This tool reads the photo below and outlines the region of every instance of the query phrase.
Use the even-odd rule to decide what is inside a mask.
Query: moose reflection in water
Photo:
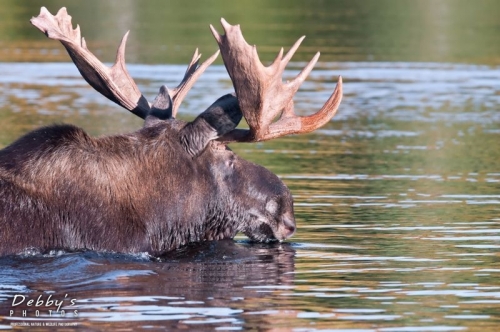
[[[72,29],[71,18],[63,7],[54,17],[43,6],[39,15],[30,22],[50,38],[61,41],[84,78],[101,94],[145,120],[144,128],[130,134],[93,138],[76,126],[60,125],[42,128],[29,133],[0,152],[0,254],[17,253],[27,247],[35,247],[44,251],[55,248],[75,250],[84,249],[132,253],[143,252],[159,255],[188,243],[232,238],[240,231],[253,240],[264,242],[288,239],[296,230],[291,192],[278,177],[263,167],[243,160],[226,147],[229,142],[258,142],[286,135],[310,132],[327,123],[337,111],[342,95],[341,78],[334,92],[321,110],[311,116],[299,117],[294,114],[292,98],[317,61],[319,52],[294,80],[282,84],[282,72],[303,39],[299,39],[284,57],[283,48],[269,68],[262,65],[255,49],[246,43],[238,26],[232,26],[222,19],[225,35],[220,35],[211,27],[236,92],[222,96],[192,122],[174,119],[180,103],[197,78],[215,60],[219,51],[198,67],[199,56],[196,51],[182,81],[176,89],[170,90],[164,86],[152,104],[146,100],[126,70],[124,56],[127,33],[118,50],[116,62],[111,68],[105,66],[88,50],[78,28]],[[235,129],[243,116],[251,129]]]
[[[161,326],[175,327],[182,323],[174,317],[211,316],[211,308],[218,309],[217,316],[225,315],[223,308],[230,311],[228,299],[266,297],[267,293],[257,291],[270,285],[291,286],[294,280],[295,251],[290,244],[274,242],[265,244],[227,240],[211,241],[187,245],[155,260],[161,260],[160,264],[152,264],[146,256],[102,253],[91,251],[50,255],[22,255],[2,257],[0,263],[3,267],[0,276],[3,287],[0,294],[7,305],[0,306],[0,316],[7,320],[15,320],[24,309],[29,316],[36,308],[43,316],[50,309],[54,318],[58,318],[55,306],[35,308],[26,305],[28,299],[36,299],[41,295],[46,299],[52,293],[52,300],[60,300],[68,293],[68,297],[62,308],[66,310],[66,319],[88,319],[92,321],[116,321],[116,317],[126,314],[129,320],[133,320],[131,310],[135,311],[141,320],[161,320]],[[10,305],[16,295],[25,296],[27,300],[13,309]],[[76,299],[76,304],[71,306],[70,299]],[[248,319],[262,319],[257,316]],[[73,318],[75,309],[78,316]],[[115,327],[119,326],[120,322],[115,322]],[[10,309],[15,311],[11,316]]]

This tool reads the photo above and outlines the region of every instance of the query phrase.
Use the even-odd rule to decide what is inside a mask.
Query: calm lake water
[[[41,125],[64,122],[79,125],[95,136],[134,131],[143,123],[96,93],[85,83],[58,43],[47,39],[28,23],[29,17],[38,15],[41,4],[53,12],[65,4],[93,50],[105,61],[111,61],[121,35],[130,28],[131,32],[127,54],[129,70],[144,94],[152,99],[161,85],[176,86],[195,47],[199,47],[205,58],[217,48],[207,27],[223,16],[231,23],[240,23],[247,40],[258,45],[264,61],[271,60],[281,46],[288,47],[304,33],[308,36],[284,76],[291,79],[317,50],[322,51],[322,59],[296,96],[296,111],[307,115],[319,109],[334,89],[338,74],[344,77],[344,98],[336,118],[313,134],[288,137],[259,144],[237,144],[231,146],[239,155],[265,166],[280,176],[294,194],[298,231],[286,244],[250,244],[245,238],[188,246],[157,260],[145,254],[129,255],[90,252],[41,255],[29,250],[14,256],[0,258],[0,330],[32,325],[31,330],[47,330],[59,325],[66,330],[176,330],[377,331],[498,331],[500,320],[500,30],[499,1],[242,1],[237,7],[231,1],[212,1],[196,6],[180,1],[88,1],[76,3],[52,1],[3,1],[0,12],[0,147],[6,146],[22,134]],[[197,82],[180,109],[181,116],[190,119],[232,88],[220,59]]]

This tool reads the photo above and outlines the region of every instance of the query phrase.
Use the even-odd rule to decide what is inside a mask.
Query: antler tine
[[[290,49],[285,56],[286,57],[282,60],[283,68],[286,66],[291,59],[302,42],[305,38],[305,36],[302,36],[302,37],[298,39]]]
[[[54,17],[45,7],[42,7],[39,16],[31,18],[31,23],[50,38],[60,41],[66,49],[84,79],[95,89],[109,99],[142,118],[146,117],[150,109],[150,105],[140,92],[137,86],[129,74],[125,66],[125,59],[124,54],[128,32],[123,38],[118,50],[115,64],[110,68],[101,63],[94,54],[89,51],[84,40],[81,36],[79,26],[75,29],[72,28],[71,17],[63,6]]]
[[[283,54],[284,50],[285,49],[281,48],[275,59],[269,67],[271,72],[275,73],[279,71],[280,72],[282,72],[284,68],[283,61]]]
[[[206,69],[209,65],[213,63],[219,54],[219,50],[199,66],[198,65],[201,54],[198,53],[198,49],[196,49],[191,61],[187,69],[183,79],[179,85],[174,89],[169,91],[171,97],[173,102],[172,115],[174,117],[176,116],[178,108],[186,95],[198,78]]]
[[[293,104],[287,114],[284,112],[282,117],[276,122],[270,125],[270,129],[267,135],[259,140],[262,141],[267,140],[287,135],[307,133],[311,132],[323,126],[330,121],[336,113],[341,102],[343,93],[343,84],[342,77],[339,76],[336,87],[334,91],[327,101],[319,111],[312,115],[299,117],[293,113]]]
[[[296,77],[295,79],[288,83],[287,84],[292,90],[293,88],[294,93],[294,95],[300,86],[308,76],[312,70],[319,59],[320,54],[318,51],[313,58],[310,61],[301,71]]]
[[[310,132],[324,125],[335,115],[342,98],[342,80],[340,76],[336,89],[322,108],[315,114],[303,117],[295,115],[294,111],[293,96],[319,59],[319,51],[291,83],[282,83],[282,72],[305,37],[299,38],[283,58],[283,49],[269,67],[265,67],[259,59],[256,46],[250,46],[245,40],[238,25],[232,26],[223,19],[220,20],[226,34],[220,35],[211,25],[210,27],[220,49],[224,63],[233,83],[240,108],[250,128],[248,131],[236,129],[220,139],[227,142],[235,141],[246,142],[264,141],[286,135]],[[278,121],[273,121],[280,115]]]
[[[200,57],[201,59],[201,55],[199,52],[198,48],[196,48],[191,60],[186,70],[185,76],[188,76],[192,74],[196,69],[199,63]]]

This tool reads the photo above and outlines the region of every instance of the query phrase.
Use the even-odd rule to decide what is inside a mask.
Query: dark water
[[[186,69],[183,64],[197,45],[207,54],[215,46],[206,27],[222,15],[231,22],[239,21],[266,57],[305,33],[309,36],[284,78],[293,77],[315,50],[323,50],[322,59],[295,97],[297,113],[308,114],[319,108],[333,90],[338,75],[344,76],[344,97],[339,113],[328,125],[313,134],[289,137],[259,144],[238,144],[231,147],[244,157],[265,166],[281,176],[294,194],[298,231],[287,243],[266,245],[248,243],[245,238],[190,246],[157,260],[144,253],[136,256],[88,252],[39,254],[31,251],[0,259],[0,330],[33,323],[32,329],[47,330],[60,323],[67,330],[165,330],[402,331],[497,331],[500,325],[500,39],[497,1],[349,1],[297,2],[242,2],[240,8],[223,1],[179,9],[181,2],[169,2],[170,8],[158,8],[160,2],[88,2],[71,5],[58,1],[19,3],[7,0],[0,10],[0,135],[0,146],[5,146],[30,129],[57,121],[77,124],[96,136],[136,130],[142,123],[89,89],[72,64],[61,62],[38,63],[32,61],[67,61],[67,54],[25,22],[44,4],[51,10],[66,5],[94,49],[109,61],[123,30],[131,29],[139,37],[130,40],[130,71],[145,95],[153,97],[162,83],[174,87]],[[216,63],[201,77],[179,110],[186,119],[194,117],[218,97],[232,90],[223,66]],[[59,312],[54,301],[62,301]]]

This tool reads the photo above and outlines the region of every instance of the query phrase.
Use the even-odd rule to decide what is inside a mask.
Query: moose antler
[[[111,67],[105,66],[86,46],[85,39],[81,37],[79,26],[72,28],[71,17],[63,6],[54,17],[45,7],[42,7],[39,16],[31,18],[31,23],[50,38],[60,41],[66,49],[83,77],[93,88],[112,101],[144,119],[151,114],[162,119],[175,117],[178,108],[183,99],[196,80],[203,72],[216,58],[219,52],[217,52],[198,67],[200,55],[196,49],[182,81],[175,89],[171,90],[163,86],[153,104],[149,103],[139,90],[136,84],[127,71],[125,64],[125,48],[128,32],[124,36],[118,49],[115,64]]]
[[[286,66],[304,38],[300,38],[283,58],[283,48],[272,64],[266,68],[260,61],[257,53],[256,46],[250,46],[245,40],[238,25],[232,26],[221,18],[221,22],[226,35],[220,35],[211,24],[210,28],[220,48],[223,60],[233,84],[241,111],[249,126],[250,130],[242,130],[236,129],[222,137],[223,141],[253,142],[267,140],[287,135],[311,132],[327,123],[335,114],[341,101],[342,95],[342,78],[339,77],[336,89],[322,108],[315,114],[302,117],[295,115],[294,111],[293,96],[313,68],[319,57],[319,51],[293,81],[285,83],[282,82],[282,75]],[[277,121],[273,122],[277,115],[281,115]]]

